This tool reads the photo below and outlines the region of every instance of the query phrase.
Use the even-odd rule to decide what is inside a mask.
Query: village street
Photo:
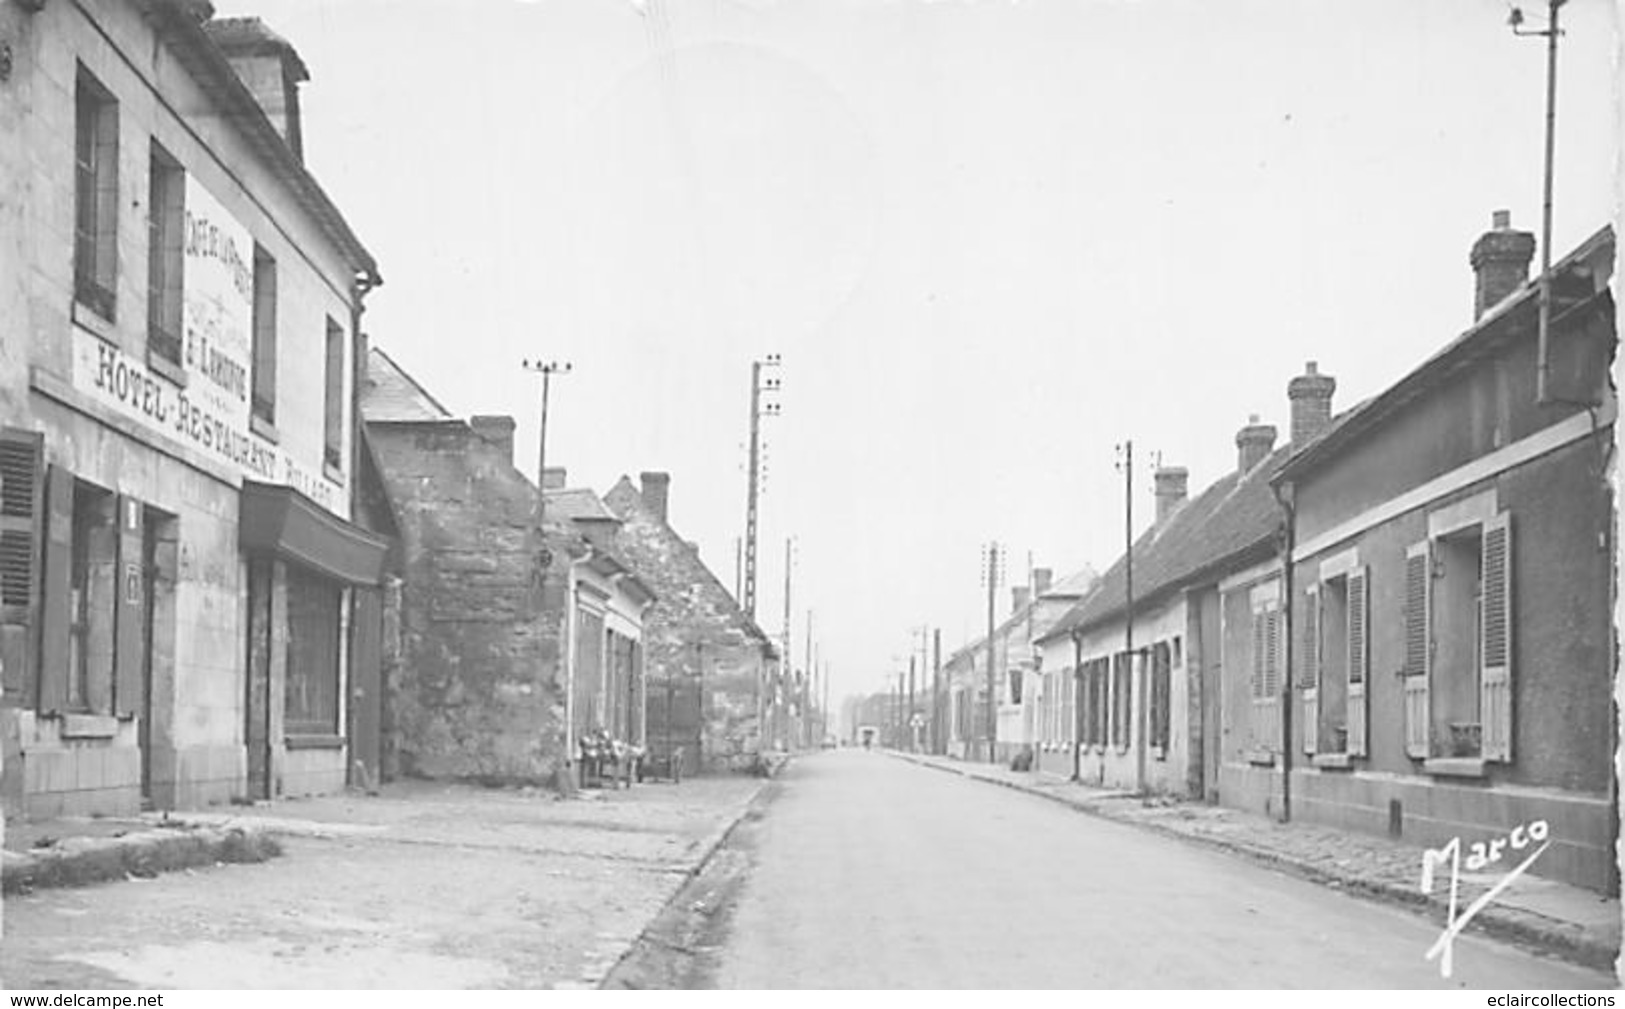
[[[543,791],[490,790],[422,783],[388,788],[382,798],[337,797],[281,803],[236,814],[274,819],[286,853],[261,864],[223,866],[5,899],[0,978],[8,989],[127,988],[535,988],[593,986],[627,948],[764,784],[761,779],[723,777],[649,785],[562,801]]]
[[[1613,987],[1613,978],[1470,935],[1458,939],[1450,982],[1424,956],[1439,930],[1418,914],[1372,904],[1211,851],[1072,811],[1041,799],[859,749],[798,761],[785,773],[769,815],[735,833],[728,847],[748,847],[751,867],[705,980],[720,987],[953,988],[1055,987],[1270,988],[1468,987],[1549,990]]]

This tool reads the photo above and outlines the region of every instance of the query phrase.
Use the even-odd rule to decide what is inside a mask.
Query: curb
[[[745,820],[758,813],[771,801],[778,788],[774,778],[790,761],[784,760],[768,771],[748,798],[737,806],[724,824],[700,842],[698,855],[680,875],[669,896],[632,939],[596,976],[582,978],[583,986],[600,989],[643,944],[650,931],[673,903],[683,894],[685,887],[705,870],[735,831]]]
[[[888,754],[916,765],[1044,798],[1088,815],[1242,857],[1254,863],[1370,901],[1431,914],[1440,911],[1433,899],[1418,890],[1356,876],[1339,874],[1289,856],[1221,838],[1183,832],[1158,823],[1118,816],[1094,802],[1079,801],[1020,783],[977,775],[967,770],[888,750]],[[1594,939],[1545,924],[1532,913],[1489,906],[1478,912],[1466,929],[1531,947],[1577,965],[1613,973],[1620,951]],[[1103,800],[1132,793],[1110,793]]]
[[[283,848],[268,831],[236,826],[222,829],[181,827],[146,830],[109,838],[69,838],[52,847],[23,853],[5,851],[0,866],[0,893],[18,896],[38,889],[87,885],[131,878],[151,878],[160,873],[219,863],[258,863],[281,854]]]

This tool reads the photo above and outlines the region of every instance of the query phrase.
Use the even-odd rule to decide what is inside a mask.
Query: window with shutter
[[[44,478],[42,433],[9,428],[0,429],[0,661],[3,665],[3,701],[7,706],[33,707],[36,685],[36,632],[39,622],[41,578],[41,547],[44,536]]]
[[[1424,759],[1430,755],[1430,731],[1429,676],[1431,647],[1429,609],[1432,571],[1431,544],[1425,541],[1412,546],[1407,552],[1405,569],[1404,624],[1405,638],[1404,683],[1405,738],[1407,756]]]
[[[72,597],[74,502],[74,478],[69,470],[51,465],[47,471],[45,498],[46,528],[41,569],[39,662],[37,703],[39,712],[50,714],[67,711],[70,674],[70,641],[72,633]]]
[[[1365,569],[1361,568],[1349,574],[1346,581],[1347,597],[1347,753],[1352,756],[1364,756],[1367,752],[1368,722],[1368,584]]]
[[[1482,728],[1482,759],[1506,762],[1512,760],[1513,701],[1511,675],[1512,644],[1511,597],[1512,552],[1509,513],[1502,512],[1484,524],[1482,534],[1481,654],[1482,658],[1480,711]]]
[[[1316,754],[1319,748],[1318,727],[1320,714],[1318,697],[1320,641],[1320,593],[1318,584],[1312,584],[1306,589],[1302,635],[1301,665],[1302,707],[1302,736],[1304,753]]]

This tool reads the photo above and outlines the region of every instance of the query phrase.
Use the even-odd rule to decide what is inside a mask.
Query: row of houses
[[[511,418],[454,418],[363,335],[365,299],[382,281],[379,266],[304,164],[300,90],[310,73],[293,46],[255,18],[217,18],[207,0],[98,0],[87,3],[0,3],[0,136],[0,290],[0,799],[8,816],[107,815],[325,792],[406,775],[512,782],[558,781],[588,731],[638,746],[693,733],[690,759],[739,764],[757,745],[758,705],[778,666],[772,646],[667,522],[668,478],[651,472],[606,494],[530,482],[513,467]]]
[[[942,740],[950,755],[987,760],[988,657],[995,661],[996,759],[1028,751],[1034,769],[1108,787],[1164,793],[1426,844],[1505,835],[1518,825],[1546,821],[1553,843],[1533,871],[1617,893],[1614,674],[1614,392],[1609,377],[1616,339],[1611,281],[1615,238],[1605,227],[1553,266],[1549,331],[1541,337],[1539,284],[1527,280],[1535,241],[1500,212],[1472,249],[1475,313],[1473,325],[1390,387],[1344,411],[1335,409],[1336,381],[1311,362],[1287,383],[1288,440],[1255,415],[1235,434],[1236,466],[1191,497],[1186,470],[1168,466],[1155,473],[1156,518],[1125,555],[1077,598],[1035,585],[1037,599],[1020,598],[989,651],[984,637],[949,658]]]

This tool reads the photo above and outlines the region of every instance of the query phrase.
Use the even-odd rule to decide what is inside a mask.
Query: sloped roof
[[[370,422],[430,422],[456,419],[441,403],[381,349],[375,346],[369,352],[367,373],[361,399],[363,420]]]
[[[1246,473],[1233,469],[1165,520],[1144,532],[1132,548],[1134,587],[1137,606],[1226,565],[1272,551],[1282,518],[1268,478],[1288,458],[1293,447],[1289,444],[1278,448]],[[1120,556],[1102,578],[1098,589],[1087,595],[1039,641],[1045,641],[1123,616],[1127,606],[1127,558]]]
[[[1097,590],[1102,580],[1092,567],[1087,566],[1063,578],[1041,596],[1030,601],[1027,606],[1017,610],[996,626],[993,636],[1001,637],[1014,627],[1028,619],[1029,613],[1034,615],[1033,634],[1035,643],[1048,637],[1050,629],[1070,614],[1072,609],[1062,610],[1049,619],[1039,619],[1034,612],[1044,602],[1063,602],[1069,599],[1082,599]],[[952,666],[986,649],[988,635],[983,634],[954,651],[944,660],[944,668]]]
[[[616,515],[590,488],[557,488],[544,491],[548,514],[578,521],[619,521]]]
[[[757,623],[739,605],[731,593],[693,550],[691,544],[680,536],[669,524],[656,516],[644,505],[642,494],[624,474],[602,499],[618,519],[628,524],[623,527],[623,533],[631,533],[633,519],[641,519],[660,535],[671,549],[671,556],[685,556],[693,561],[689,570],[695,573],[702,583],[695,587],[706,591],[719,602],[724,602],[728,620],[738,628],[765,647],[770,657],[778,657],[778,648]],[[639,574],[659,592],[660,572],[639,570]],[[661,592],[662,598],[673,603],[670,592]],[[633,569],[638,570],[637,560],[633,558]]]
[[[237,129],[264,164],[292,193],[296,200],[340,251],[350,267],[364,278],[368,287],[383,283],[375,260],[353,232],[346,220],[280,133],[232,67],[223,49],[210,35],[200,18],[210,7],[183,0],[136,0],[136,6],[146,15],[158,35],[173,49],[178,61],[212,99],[224,119]]]
[[[1493,351],[1507,341],[1534,338],[1539,289],[1538,280],[1528,282],[1489,311],[1472,326],[1387,389],[1351,410],[1336,432],[1328,432],[1285,465],[1275,477],[1278,482],[1295,479],[1336,458],[1340,450],[1448,378],[1459,365]],[[1606,285],[1611,274],[1616,240],[1611,226],[1604,226],[1552,267],[1553,318],[1561,321],[1563,309],[1592,304],[1602,307],[1611,321],[1614,316]]]

